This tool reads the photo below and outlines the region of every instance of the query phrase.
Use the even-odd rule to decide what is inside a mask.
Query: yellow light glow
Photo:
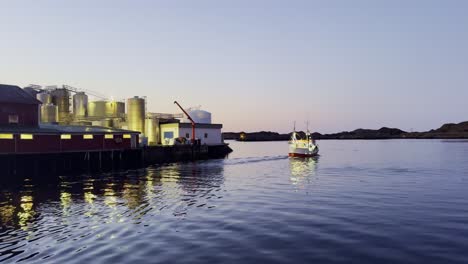
[[[89,134],[85,134],[84,136],[83,134],[83,139],[93,139],[93,135]]]
[[[25,140],[31,140],[33,139],[33,135],[31,134],[21,134],[20,137],[20,139]]]
[[[13,139],[13,134],[0,134],[0,139]]]
[[[105,139],[113,139],[114,137],[114,135],[112,134],[106,134],[105,137]]]
[[[62,134],[61,136],[61,140],[62,139],[68,140],[71,139],[71,135],[69,134]]]
[[[123,137],[125,139],[130,139],[131,137],[131,135],[129,134],[124,134]]]

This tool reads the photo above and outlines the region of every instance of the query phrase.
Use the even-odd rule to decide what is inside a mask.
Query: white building
[[[181,137],[185,138],[189,143],[192,136],[192,125],[189,123],[169,123],[165,124],[160,124],[161,145],[174,145],[175,139]],[[223,144],[221,129],[222,129],[222,124],[196,124],[195,129],[195,137],[201,140],[201,144],[212,145],[216,145]]]

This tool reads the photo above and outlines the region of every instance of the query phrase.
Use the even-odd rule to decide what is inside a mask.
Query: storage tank
[[[46,92],[41,92],[36,95],[36,98],[44,104],[52,104],[52,97],[50,93]]]
[[[58,121],[58,107],[52,104],[42,104],[40,108],[40,119],[41,123],[57,123]]]
[[[145,133],[145,99],[137,96],[135,96],[135,97],[127,99],[127,121],[128,129],[133,131],[137,131],[141,133]]]
[[[91,101],[93,102],[89,102],[88,105],[87,111],[88,117],[95,117],[104,118],[106,115],[106,107],[107,101]]]
[[[204,124],[211,124],[211,113],[203,110],[195,109],[188,109],[187,113],[188,113],[195,122],[195,123]],[[191,123],[191,121],[187,118],[183,118],[181,121],[181,122],[186,123]]]
[[[116,101],[110,101],[106,103],[105,117],[112,118],[118,117],[123,118],[125,115],[125,103]]]
[[[56,89],[52,91],[51,90],[52,101],[58,108],[58,122],[61,122],[66,123],[70,121],[70,95],[68,90],[63,88],[59,89]]]
[[[73,113],[76,119],[77,118],[83,118],[87,116],[88,96],[83,92],[78,92],[74,95],[73,96]]]
[[[157,145],[159,142],[159,135],[160,131],[159,126],[159,120],[156,118],[146,118],[145,121],[145,134],[148,139],[148,145]]]

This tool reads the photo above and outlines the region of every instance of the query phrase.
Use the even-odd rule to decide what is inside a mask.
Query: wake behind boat
[[[317,156],[318,154],[319,148],[308,129],[305,135],[305,139],[300,133],[298,133],[294,130],[291,136],[291,138],[289,142],[289,157],[310,157]]]

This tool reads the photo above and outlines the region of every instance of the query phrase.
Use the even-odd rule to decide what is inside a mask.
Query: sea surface
[[[287,142],[229,142],[234,151],[227,159],[167,164],[129,172],[61,177],[59,181],[46,183],[27,180],[20,185],[0,187],[0,262],[5,263],[353,263],[468,263],[468,141],[452,140],[397,140],[339,141],[319,141],[321,157],[313,159],[287,158]]]

